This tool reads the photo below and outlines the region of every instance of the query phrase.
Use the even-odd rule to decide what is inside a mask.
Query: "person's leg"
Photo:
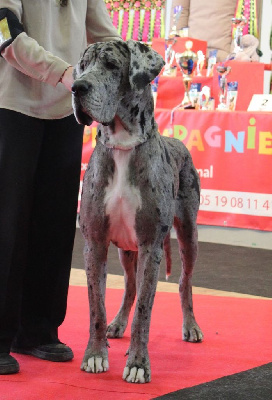
[[[11,344],[18,328],[22,291],[22,283],[26,262],[29,216],[32,200],[32,189],[37,161],[43,133],[40,121],[10,110],[0,109],[0,354],[9,353]],[[9,370],[8,363],[10,359],[6,357],[6,362],[2,359],[4,367],[2,373]]]
[[[19,347],[30,347],[53,343],[58,343],[58,328],[65,318],[73,246],[74,242],[81,165],[83,126],[78,125],[73,115],[64,119],[45,122],[46,128],[35,181],[35,191],[31,216],[31,233],[29,239],[28,262],[24,285],[22,310],[21,329],[16,342]]]

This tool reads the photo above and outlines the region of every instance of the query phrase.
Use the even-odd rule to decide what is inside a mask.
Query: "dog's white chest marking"
[[[110,218],[110,240],[116,244],[119,247],[125,250],[130,250],[137,251],[137,239],[135,229],[135,218],[137,209],[141,208],[142,201],[139,189],[129,183],[128,178],[128,167],[132,150],[114,150],[115,172],[106,189],[106,192],[104,200],[106,208],[106,213]]]

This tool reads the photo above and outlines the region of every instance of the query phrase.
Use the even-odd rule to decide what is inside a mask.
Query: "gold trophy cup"
[[[197,55],[192,50],[193,42],[189,40],[185,43],[185,46],[186,50],[182,53],[176,53],[176,59],[177,63],[181,70],[183,75],[183,79],[185,90],[185,94],[183,100],[181,104],[184,108],[194,108],[194,106],[191,101],[190,96],[190,89],[192,81],[192,75],[195,69],[197,62]]]

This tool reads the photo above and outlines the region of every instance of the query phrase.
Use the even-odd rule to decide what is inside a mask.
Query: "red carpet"
[[[199,344],[184,343],[181,339],[181,313],[178,294],[166,293],[157,293],[152,318],[149,348],[152,372],[152,382],[144,385],[130,384],[123,382],[121,378],[126,359],[124,355],[129,345],[130,328],[123,339],[111,340],[109,352],[110,372],[94,375],[79,371],[88,336],[88,312],[87,289],[82,287],[70,287],[68,311],[66,320],[60,330],[60,338],[74,349],[75,359],[71,362],[59,364],[39,360],[29,356],[16,355],[21,368],[20,374],[0,377],[0,400],[57,400],[94,400],[99,399],[120,400],[135,399],[139,400],[150,399],[163,394],[213,380],[271,362],[272,352],[271,332],[272,328],[272,302],[268,300],[243,299],[194,295],[194,304],[197,320],[204,332],[205,338],[203,343]],[[107,303],[108,321],[112,319],[119,307],[122,295],[122,290],[107,289]]]

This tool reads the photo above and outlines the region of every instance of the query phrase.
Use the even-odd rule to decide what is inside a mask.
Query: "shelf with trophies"
[[[199,110],[238,111],[246,111],[254,94],[263,93],[265,64],[255,61],[259,56],[249,58],[248,43],[253,43],[252,56],[259,41],[252,35],[243,35],[243,30],[248,21],[243,15],[232,17],[233,33],[233,44],[230,55],[222,62],[216,62],[216,50],[210,52],[207,58],[207,42],[190,37],[179,37],[176,28],[176,20],[179,16],[179,11],[174,10],[174,24],[167,40],[155,37],[151,46],[165,58],[165,66],[155,83],[155,95],[156,107],[171,109],[173,114],[176,110],[194,109]]]

